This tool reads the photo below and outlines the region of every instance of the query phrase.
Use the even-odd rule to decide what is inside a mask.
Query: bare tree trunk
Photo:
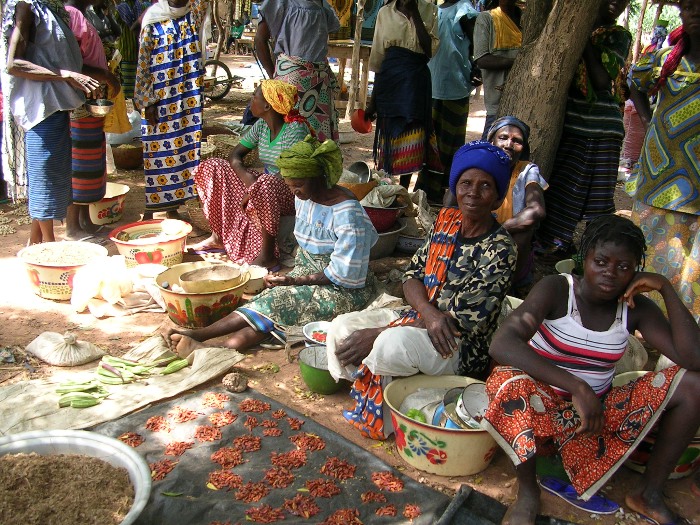
[[[629,30],[630,14],[630,7],[629,4],[623,13],[622,24],[621,24],[625,29]]]
[[[652,28],[655,28],[657,25],[664,7],[666,5],[664,1],[660,1],[657,6],[657,8],[652,25]]]
[[[595,17],[590,14],[598,12],[602,0],[578,0],[574,7],[572,2],[564,0],[554,0],[550,10],[546,10],[546,1],[528,1],[526,16],[539,18],[527,22],[527,31],[538,27],[542,29],[537,36],[529,35],[508,76],[499,109],[499,115],[514,115],[528,124],[532,131],[530,140],[531,159],[539,165],[542,175],[548,179],[551,173],[562,129],[568,89],[587,40],[590,36]]]
[[[364,21],[364,12],[365,0],[357,0],[356,24],[355,26],[353,48],[351,62],[351,79],[348,88],[348,102],[346,108],[346,118],[350,119],[352,113],[355,109],[359,83],[359,76],[360,54],[362,29],[362,25]],[[344,74],[341,70],[339,73]]]
[[[219,60],[220,54],[225,42],[226,37],[225,30],[221,22],[220,13],[220,4],[218,0],[213,1],[213,13],[212,13],[216,27],[218,28],[218,36],[217,43],[214,55],[214,60]]]
[[[535,40],[541,33],[547,21],[547,17],[553,7],[553,0],[529,0],[526,8],[523,14],[522,26],[523,40],[523,45],[529,44]]]
[[[637,27],[636,35],[633,47],[632,58],[632,62],[635,63],[638,61],[641,44],[642,33],[643,27],[643,22],[647,7],[648,3],[648,0],[642,0]]]

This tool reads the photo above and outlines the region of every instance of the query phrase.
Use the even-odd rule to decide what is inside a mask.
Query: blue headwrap
[[[476,168],[483,170],[494,178],[500,200],[504,197],[509,187],[511,175],[510,158],[499,148],[486,141],[473,141],[462,146],[454,156],[450,173],[449,186],[452,193],[456,196],[456,186],[459,179],[466,170]]]
[[[530,151],[529,140],[530,130],[529,126],[514,116],[505,116],[494,121],[487,134],[487,141],[492,142],[494,136],[499,129],[506,126],[514,126],[520,129],[523,135],[523,148],[520,156],[520,160],[529,160]]]

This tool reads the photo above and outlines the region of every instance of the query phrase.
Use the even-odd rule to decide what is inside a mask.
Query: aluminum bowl
[[[104,117],[110,113],[114,105],[112,101],[105,99],[87,99],[84,105],[85,109],[94,117]]]

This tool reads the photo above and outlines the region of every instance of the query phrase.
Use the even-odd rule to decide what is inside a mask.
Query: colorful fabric
[[[213,158],[202,162],[196,170],[194,177],[204,213],[208,220],[213,232],[218,235],[231,261],[252,263],[260,253],[262,246],[262,230],[276,239],[281,217],[294,215],[294,198],[287,186],[278,176],[260,173],[255,182],[248,188],[233,170],[229,162],[223,159]],[[279,257],[279,249],[276,242],[274,249],[275,257]],[[243,207],[242,203],[246,195],[249,199]]]
[[[298,142],[281,152],[278,162],[278,167],[283,178],[305,178],[322,177],[325,181],[326,187],[330,189],[339,181],[343,171],[343,162],[341,150],[335,142],[328,140],[322,143],[310,135],[307,135],[304,140]]]
[[[429,301],[442,311],[449,312],[454,316],[461,334],[458,369],[461,375],[482,376],[486,372],[489,362],[488,349],[496,324],[502,301],[508,291],[516,260],[516,252],[513,240],[501,226],[496,223],[491,231],[475,239],[464,239],[460,232],[462,216],[457,208],[443,208],[438,215],[425,245],[416,252],[404,277],[404,282],[411,278],[421,280],[426,288]],[[351,395],[356,401],[355,409],[344,414],[347,420],[365,436],[374,439],[384,439],[382,376],[374,373],[363,363],[356,373]],[[409,325],[421,316],[416,310],[410,309],[390,326]]]
[[[500,7],[497,7],[489,11],[494,27],[494,50],[505,50],[522,47],[522,34],[520,29],[510,17],[502,11]]]
[[[431,177],[427,183],[429,187],[424,189],[430,198],[441,198],[449,185],[449,174],[453,158],[458,149],[464,144],[469,110],[469,97],[456,100],[439,100],[434,97],[432,103],[432,119],[440,161],[444,168],[442,176]]]
[[[601,434],[590,436],[575,433],[580,425],[580,418],[571,402],[559,396],[551,387],[512,367],[496,367],[486,382],[486,392],[489,398],[489,406],[481,424],[496,440],[516,466],[526,461],[535,459],[538,442],[552,437],[561,456],[564,467],[574,487],[583,500],[587,500],[606,483],[653,427],[672,396],[685,371],[676,366],[657,372],[649,372],[640,378],[620,387],[614,387],[601,398],[605,415],[605,423]]]
[[[537,165],[526,160],[522,160],[517,163],[512,172],[509,187],[501,205],[495,212],[497,221],[502,224],[522,211],[526,205],[526,189],[529,184],[537,184],[541,187],[543,191],[549,189],[549,184],[541,175]]]
[[[362,309],[373,295],[375,287],[373,275],[368,274],[367,285],[361,288],[347,288],[340,286],[330,285],[279,286],[264,290],[243,307],[234,311],[239,315],[255,330],[268,333],[285,343],[284,329],[288,326],[302,326],[308,322],[324,320],[329,321],[339,314]],[[300,246],[296,256],[294,268],[288,275],[293,278],[320,273],[327,267],[331,259],[331,254],[312,255]]]
[[[305,117],[321,142],[330,139],[337,141],[339,137],[338,126],[338,115],[334,102],[339,91],[339,87],[335,75],[326,61],[320,62],[308,62],[298,57],[282,54],[277,57],[274,78],[296,86],[300,98],[295,107],[303,117]]]
[[[120,79],[125,98],[130,99],[134,98],[134,90],[136,78],[137,61],[130,61],[122,60],[119,65]]]
[[[548,191],[544,194],[547,214],[536,233],[536,237],[542,246],[547,247],[557,246],[565,250],[571,246],[578,221],[591,219],[596,216],[615,212],[614,196],[622,137],[616,136],[593,138],[579,136],[565,131],[561,138]]]
[[[277,162],[282,152],[305,138],[308,133],[308,126],[299,122],[284,123],[277,136],[272,141],[270,138],[271,131],[264,119],[258,119],[248,131],[244,134],[239,143],[249,149],[258,149],[258,155],[260,160],[263,164],[265,173],[275,175],[279,175],[280,171]]]
[[[80,10],[72,6],[64,6],[69,15],[70,19],[70,27],[78,42],[83,60],[83,64],[105,70],[107,69],[107,61],[101,39],[96,29]]]
[[[473,168],[477,168],[491,175],[495,182],[499,199],[503,198],[508,190],[511,177],[510,159],[502,149],[488,142],[482,141],[472,141],[462,146],[454,156],[450,173],[449,188],[455,196],[457,183],[464,172]]]
[[[131,28],[145,10],[150,6],[150,2],[146,2],[141,0],[126,0],[116,5],[116,10],[118,15],[117,19],[121,32],[118,43],[118,48],[122,57],[122,65],[126,62],[136,64],[138,58],[139,46],[138,36]],[[127,98],[133,98],[133,82],[128,86],[124,86]]]
[[[285,116],[293,109],[298,100],[298,92],[296,86],[279,80],[269,79],[264,79],[260,84],[263,95],[265,99],[271,106],[273,110],[282,115]]]
[[[626,185],[626,191],[639,202],[657,209],[661,219],[667,211],[681,212],[685,214],[700,215],[700,109],[700,76],[689,77],[690,73],[700,73],[699,67],[683,57],[679,67],[661,87],[658,93],[658,101],[645,138],[641,156]],[[668,48],[645,56],[630,70],[630,79],[640,91],[647,92],[655,83],[670,51]]]
[[[367,286],[369,273],[368,267],[370,250],[377,241],[378,235],[367,215],[357,200],[346,200],[330,206],[321,205],[310,200],[303,201],[295,199],[296,217],[294,233],[300,247],[312,255],[330,255],[329,263],[322,270],[328,279],[337,287],[352,289],[360,289]]]
[[[614,321],[608,330],[602,331],[589,330],[583,326],[578,309],[574,289],[574,278],[569,274],[563,274],[567,281],[569,291],[566,315],[556,319],[545,319],[528,344],[540,356],[588,384],[599,397],[604,394],[611,388],[615,370],[615,364],[624,354],[628,345],[627,316],[628,312],[627,303],[619,302]],[[551,387],[558,395],[568,399],[569,393],[556,387]]]
[[[103,129],[104,117],[86,117],[76,120],[71,120],[72,162],[72,194],[74,203],[85,204],[100,201],[105,195],[107,178],[106,165],[106,148],[105,135]]]
[[[202,119],[202,71],[200,29],[205,14],[206,2],[198,1],[192,3],[190,11],[181,18],[145,25],[142,30],[137,73],[135,104],[142,112],[142,139],[144,150],[144,171],[146,183],[146,207],[148,211],[175,209],[181,204],[196,195],[193,172],[199,163]],[[156,106],[159,123],[152,127],[145,119],[144,110],[151,105]]]
[[[28,179],[28,211],[31,218],[39,220],[62,220],[66,217],[67,209],[71,202],[71,150],[70,121],[68,112],[56,112],[26,132],[25,140],[27,173]]]
[[[645,270],[663,275],[669,280],[685,305],[692,314],[696,321],[700,322],[700,215],[692,214],[652,207],[635,199],[633,205],[631,218],[635,224],[639,225],[644,235],[647,246]],[[659,292],[651,292],[647,295],[665,312],[665,303]]]

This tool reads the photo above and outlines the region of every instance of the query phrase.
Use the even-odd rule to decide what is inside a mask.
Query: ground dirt
[[[43,331],[74,331],[79,338],[93,342],[114,355],[121,355],[150,335],[171,324],[165,314],[142,313],[124,318],[95,319],[88,313],[76,314],[69,303],[46,300],[32,294],[22,263],[14,256],[25,244],[29,235],[29,225],[15,225],[17,233],[0,237],[0,275],[4,276],[0,305],[1,327],[0,346],[12,349],[18,363],[0,363],[0,385],[49,376],[53,368],[25,354],[23,348]],[[376,455],[414,479],[452,496],[461,484],[466,484],[506,504],[513,502],[516,487],[514,469],[505,455],[499,452],[486,470],[477,475],[449,478],[424,473],[407,465],[398,455],[392,438],[384,442],[375,442],[363,438],[342,418],[341,411],[352,404],[346,389],[331,396],[321,396],[309,392],[299,375],[297,362],[289,362],[284,351],[255,348],[235,369],[247,375],[253,388],[269,396],[285,400],[288,405]],[[575,508],[550,494],[543,494],[542,513],[578,523],[635,523],[638,519],[629,514],[596,517]],[[252,85],[248,82],[245,90],[233,89],[221,102],[209,104],[205,110],[205,124],[210,125],[239,119],[251,95]],[[143,171],[118,171],[109,179],[131,186],[121,224],[138,221],[143,211]],[[700,524],[700,502],[691,492],[691,479],[668,481],[666,492],[673,508],[685,516],[693,518]],[[623,467],[606,486],[605,493],[613,500],[624,504],[625,494],[634,490],[640,481],[640,475]],[[341,145],[346,166],[357,160],[371,161],[373,135],[352,134],[352,141]],[[485,113],[481,96],[472,100],[467,138],[471,140],[480,136]],[[392,268],[404,268],[408,261],[405,257],[383,259],[372,264],[379,277],[385,277]],[[224,55],[223,59],[233,67],[253,63],[249,57],[235,58]],[[618,186],[617,209],[629,209],[629,201]],[[553,267],[538,265],[536,278],[555,272]],[[188,241],[192,243],[204,238],[203,233],[195,230]],[[64,226],[56,224],[57,239],[63,238]],[[7,213],[14,210],[10,205],[1,205],[0,210]],[[349,121],[341,122],[341,130],[350,130]],[[108,245],[111,254],[117,253],[114,245]],[[220,377],[212,383],[219,384]]]

